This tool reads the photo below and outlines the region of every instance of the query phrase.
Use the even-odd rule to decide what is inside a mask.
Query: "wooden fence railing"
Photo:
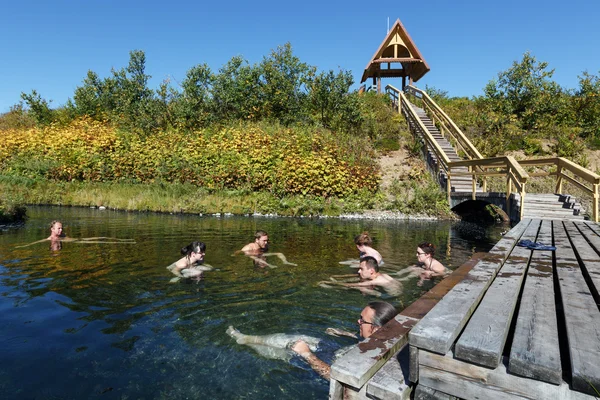
[[[483,157],[471,142],[449,117],[430,97],[427,93],[413,86],[408,86],[406,89],[406,93],[422,100],[424,108],[428,115],[436,125],[440,131],[440,133],[461,150],[462,150],[468,159],[482,159]]]
[[[530,177],[551,176],[556,176],[555,193],[561,193],[565,182],[573,185],[592,197],[592,218],[595,222],[599,222],[599,212],[598,208],[600,176],[589,170],[567,159],[560,157],[522,160],[518,161],[511,156],[484,158],[454,123],[426,93],[412,86],[407,87],[407,92],[422,100],[427,110],[441,128],[440,131],[447,133],[462,150],[469,160],[451,162],[448,157],[418,116],[404,93],[390,85],[386,85],[386,91],[397,110],[405,116],[413,133],[418,133],[423,140],[428,149],[432,151],[437,160],[437,174],[443,171],[447,177],[447,195],[450,202],[451,190],[451,178],[459,176],[471,176],[473,181],[472,195],[475,200],[478,179],[480,181],[483,192],[487,192],[487,177],[502,176],[506,178],[506,191],[507,211],[510,195],[517,192],[520,196],[522,205],[526,195],[525,186]],[[525,168],[545,167],[545,170],[528,173]],[[452,171],[456,167],[467,167],[469,171]],[[524,207],[520,206],[521,219]]]

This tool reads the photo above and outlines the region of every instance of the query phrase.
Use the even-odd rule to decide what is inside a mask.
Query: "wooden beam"
[[[445,356],[440,355],[425,351],[420,351],[419,356],[420,379],[419,383],[436,390],[462,398],[469,399],[490,399],[499,400],[532,399],[591,400],[595,397],[571,390],[568,384],[563,382],[558,386],[543,382],[508,374],[505,365],[501,363],[496,369],[489,369],[453,359],[451,353]]]
[[[525,219],[508,232],[490,251],[485,259],[479,261],[462,282],[456,285],[409,333],[409,340],[411,345],[441,354],[447,353],[450,348],[475,309],[498,271],[529,224],[531,220]]]
[[[491,368],[497,367],[500,361],[522,284],[532,251],[524,247],[515,246],[499,271],[455,345],[455,354],[456,358]],[[521,240],[529,240],[535,242],[540,224],[540,220],[532,220],[522,235]]]
[[[600,389],[600,312],[583,276],[580,266],[564,227],[562,221],[554,221],[553,228],[556,250],[556,267],[568,339],[568,347],[570,356],[573,388],[588,394],[595,394],[591,385]],[[574,236],[573,241],[575,246],[584,245]],[[572,223],[565,220],[566,224]]]
[[[524,287],[510,353],[508,369],[510,373],[559,385],[562,381],[562,374],[554,293],[553,272],[553,254],[549,251],[533,251]],[[552,223],[549,219],[541,222],[541,228],[536,241],[545,244],[552,244]]]
[[[423,60],[411,58],[380,58],[372,61],[373,64],[390,63],[423,63]]]

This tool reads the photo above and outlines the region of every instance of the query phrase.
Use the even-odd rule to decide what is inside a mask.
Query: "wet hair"
[[[181,248],[181,254],[184,255],[189,258],[190,257],[192,252],[199,253],[201,252],[205,252],[206,248],[206,247],[205,243],[197,241],[191,242],[188,246]]]
[[[356,245],[361,245],[372,246],[373,241],[371,237],[369,235],[366,231],[362,233],[356,236],[355,235],[354,241]]]
[[[381,327],[396,316],[398,312],[395,307],[390,304],[386,302],[379,301],[369,302],[368,307],[372,308],[375,312],[372,323],[375,326]]]
[[[268,236],[267,232],[263,230],[257,230],[254,235],[255,240],[259,239],[264,236]]]
[[[59,220],[54,220],[50,223],[50,227],[51,229],[53,228],[55,224],[60,223],[62,224],[63,223]]]
[[[433,258],[435,251],[435,246],[431,243],[427,242],[423,242],[419,244],[418,245],[417,247],[421,249],[425,253],[431,255]]]
[[[375,272],[379,272],[379,265],[377,261],[374,257],[370,256],[365,256],[360,259],[360,263],[365,263],[367,267],[367,268],[375,270]]]

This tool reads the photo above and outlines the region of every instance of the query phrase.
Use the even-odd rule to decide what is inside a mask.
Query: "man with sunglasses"
[[[397,311],[394,306],[386,302],[376,301],[368,304],[361,312],[360,317],[357,322],[359,326],[360,334],[364,340],[369,337],[397,315]],[[312,369],[316,371],[319,375],[327,380],[330,379],[331,366],[321,360],[311,351],[309,347],[304,341],[300,340],[293,345],[292,350],[298,354],[308,362]]]

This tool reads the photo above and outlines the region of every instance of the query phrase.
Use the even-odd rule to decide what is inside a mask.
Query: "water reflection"
[[[0,339],[5,349],[0,355],[0,382],[4,398],[85,398],[102,393],[103,398],[182,398],[187,397],[230,398],[249,397],[272,398],[326,397],[328,385],[299,360],[288,362],[267,359],[238,344],[225,333],[230,324],[245,333],[259,335],[281,332],[323,338],[324,359],[330,356],[327,350],[351,344],[353,339],[328,337],[323,331],[331,327],[357,332],[355,317],[373,296],[350,290],[323,289],[317,284],[332,275],[355,274],[356,270],[338,262],[358,257],[353,237],[364,230],[374,237],[374,247],[383,255],[386,274],[415,263],[415,245],[425,239],[437,245],[436,257],[451,270],[465,262],[473,252],[488,250],[499,234],[490,230],[484,239],[464,238],[452,223],[387,221],[254,218],[229,217],[223,218],[111,212],[87,209],[31,207],[29,220],[22,228],[0,232]],[[207,243],[206,262],[213,266],[202,281],[170,283],[172,274],[164,268],[180,256],[180,249],[194,239]],[[47,243],[23,248],[16,247],[47,237],[48,223],[59,218],[72,237],[115,237],[135,239],[136,244],[65,242],[59,252],[49,251]],[[274,269],[255,267],[251,258],[235,252],[250,240],[258,228],[269,232],[270,251],[282,253],[298,266],[286,265],[275,257],[268,261],[278,266]],[[404,282],[402,295],[385,299],[401,309],[434,285],[434,281],[418,287],[417,278]]]

